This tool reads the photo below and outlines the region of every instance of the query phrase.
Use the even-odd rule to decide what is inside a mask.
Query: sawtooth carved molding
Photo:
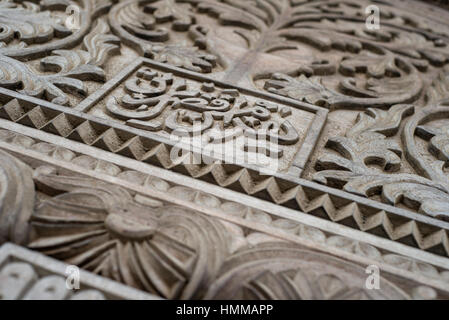
[[[145,293],[104,278],[99,277],[82,270],[80,270],[80,290],[76,291],[67,289],[66,284],[66,270],[70,266],[61,262],[38,253],[10,243],[5,243],[0,248],[0,300],[112,300],[123,299],[150,300],[159,299],[159,297]]]

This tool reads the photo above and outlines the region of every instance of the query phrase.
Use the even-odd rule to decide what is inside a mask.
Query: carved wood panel
[[[285,299],[438,298],[447,297],[449,260],[449,12],[442,1],[439,6],[424,1],[310,0],[46,0],[25,2],[0,0],[0,130],[2,205],[0,212],[0,243],[12,242],[96,274],[164,298],[196,299],[259,298]],[[365,290],[364,267],[373,262],[384,271],[381,292]],[[379,29],[366,26],[372,6],[379,11]]]

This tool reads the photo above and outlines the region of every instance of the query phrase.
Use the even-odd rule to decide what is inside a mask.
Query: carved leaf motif
[[[18,91],[23,94],[35,97],[44,98],[54,103],[64,105],[68,103],[68,99],[64,92],[69,92],[81,95],[87,95],[87,89],[82,81],[62,75],[42,75],[38,74],[23,62],[4,56],[2,56],[0,60],[0,85],[7,88],[14,89],[19,89]]]
[[[389,171],[395,171],[399,170],[401,163],[400,157],[402,152],[400,147],[395,141],[386,139],[386,136],[394,135],[398,129],[402,118],[413,113],[414,107],[410,105],[396,105],[387,111],[376,109],[368,109],[367,113],[359,113],[356,124],[347,132],[346,137],[333,137],[328,140],[327,147],[337,151],[340,155],[332,154],[327,154],[317,162],[318,167],[321,167],[333,169],[337,168],[346,170],[356,174],[368,173],[373,171],[366,165],[371,164],[381,165],[384,170]],[[327,172],[317,173],[316,178],[325,176]]]
[[[175,4],[169,1],[163,1],[155,5],[149,4],[145,6],[144,11],[152,12],[153,15],[157,22],[173,21],[172,24],[173,29],[177,31],[187,31],[190,26],[194,23],[195,19],[194,15],[188,14],[188,10],[189,6],[185,4]]]
[[[426,93],[426,101],[427,105],[447,104],[449,97],[449,66],[445,66],[442,70],[433,81],[431,85],[428,89]]]
[[[403,118],[410,115],[414,112],[414,107],[411,105],[395,105],[387,111],[373,108],[369,108],[365,113],[359,113],[357,123],[347,132],[346,137],[354,137],[365,132],[376,132],[388,137],[396,134]]]
[[[57,50],[53,51],[53,55],[45,58],[41,60],[41,69],[44,71],[56,71],[61,75],[82,80],[88,80],[105,81],[105,76],[104,71],[100,68],[105,62],[108,56],[119,53],[119,46],[120,42],[119,38],[113,35],[109,34],[110,29],[106,22],[101,18],[95,27],[84,39],[83,43],[85,50]]]
[[[71,33],[58,19],[50,15],[50,11],[45,11],[41,12],[39,5],[29,2],[23,2],[23,4],[18,4],[7,1],[0,1],[0,24],[2,31],[0,34],[0,41],[3,45],[10,43],[14,38],[15,33],[19,38],[19,40],[27,44],[47,42],[55,36],[67,35]]]
[[[382,77],[387,75],[390,76],[400,76],[400,71],[395,63],[394,56],[390,54],[378,55],[364,55],[360,54],[354,57],[346,57],[341,61],[340,66],[340,71],[344,74],[349,75],[353,75],[357,72],[362,71],[366,72],[368,76],[376,78]]]
[[[386,171],[396,171],[400,169],[402,151],[399,145],[394,141],[385,138],[396,134],[402,119],[413,112],[414,107],[410,105],[395,105],[389,110],[369,109],[367,113],[360,113],[356,124],[347,132],[345,137],[330,138],[326,146],[334,150],[339,154],[329,153],[320,158],[317,162],[317,170],[324,170],[314,174],[314,179],[322,183],[342,187],[346,191],[364,196],[371,196],[375,194],[381,194],[384,201],[394,205],[400,202],[425,214],[441,219],[449,219],[449,196],[444,186],[425,178],[411,174],[386,174],[366,165],[371,164],[378,164]],[[448,140],[445,134],[434,136],[434,149],[439,150],[437,146],[444,149]]]
[[[315,174],[314,179],[325,184],[340,183],[344,184],[344,190],[356,194],[368,197],[377,194],[381,194],[383,200],[388,203],[394,205],[402,203],[411,208],[415,209],[419,212],[439,219],[445,220],[449,220],[449,196],[442,185],[437,184],[432,181],[416,175],[404,174],[398,174],[390,175],[368,171],[361,173],[354,171],[325,170]]]
[[[401,182],[388,184],[383,186],[383,195],[388,202],[392,204],[396,204],[400,201],[407,203],[411,207],[419,207],[419,212],[423,213],[436,218],[449,221],[449,194],[444,191],[437,189],[434,185],[428,186],[421,184]]]
[[[332,90],[322,83],[323,77],[315,76],[308,78],[303,74],[296,78],[278,73],[272,75],[270,80],[265,81],[264,89],[274,93],[330,108],[347,108],[376,106],[377,107],[390,107],[391,105],[405,102],[416,99],[420,95],[422,87],[422,81],[413,66],[404,61],[395,59],[391,54],[382,56],[358,56],[354,58],[344,58],[340,65],[340,72],[348,76],[352,76],[360,72],[367,73],[367,79],[362,81],[351,77],[347,77],[340,81],[338,91]],[[310,65],[312,70],[318,70],[316,66]],[[400,69],[397,64],[402,65]]]
[[[42,71],[49,71],[58,72],[55,74],[39,74],[23,62],[4,56],[0,60],[0,85],[9,88],[20,88],[19,92],[32,96],[47,99],[54,103],[64,105],[68,103],[68,99],[65,93],[71,93],[79,95],[87,95],[87,87],[81,80],[90,80],[101,81],[105,80],[105,76],[104,72],[100,67],[105,61],[107,56],[118,52],[118,48],[119,39],[115,36],[108,34],[109,30],[108,26],[103,20],[99,20],[96,26],[92,32],[84,38],[84,46],[86,50],[55,50],[52,55],[41,60],[41,67]]]
[[[318,81],[314,81],[304,75],[302,75],[297,79],[284,74],[276,73],[265,83],[264,88],[271,92],[283,95],[299,100],[318,105],[330,105],[342,100],[343,96],[337,92],[326,88]]]

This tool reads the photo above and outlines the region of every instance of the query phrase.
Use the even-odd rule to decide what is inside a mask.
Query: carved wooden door
[[[0,296],[17,299],[44,296],[46,286],[56,286],[64,275],[59,262],[80,267],[89,291],[74,295],[55,290],[49,298],[149,298],[188,299],[447,299],[449,292],[449,11],[444,1],[274,0],[48,0],[26,2],[1,0],[0,9],[0,243],[11,242],[0,249]],[[97,285],[91,273],[99,275],[110,290]],[[379,274],[378,282],[368,282],[369,270]],[[19,280],[10,272],[19,269]]]

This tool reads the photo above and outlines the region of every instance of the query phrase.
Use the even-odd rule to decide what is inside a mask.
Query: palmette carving
[[[103,19],[98,19],[94,28],[83,40],[83,44],[84,50],[56,50],[52,52],[52,55],[40,60],[41,71],[55,71],[64,76],[85,80],[105,81],[106,79],[104,71],[100,67],[105,63],[108,56],[119,53],[119,48],[120,42],[119,38],[113,35],[109,34],[110,28]]]

